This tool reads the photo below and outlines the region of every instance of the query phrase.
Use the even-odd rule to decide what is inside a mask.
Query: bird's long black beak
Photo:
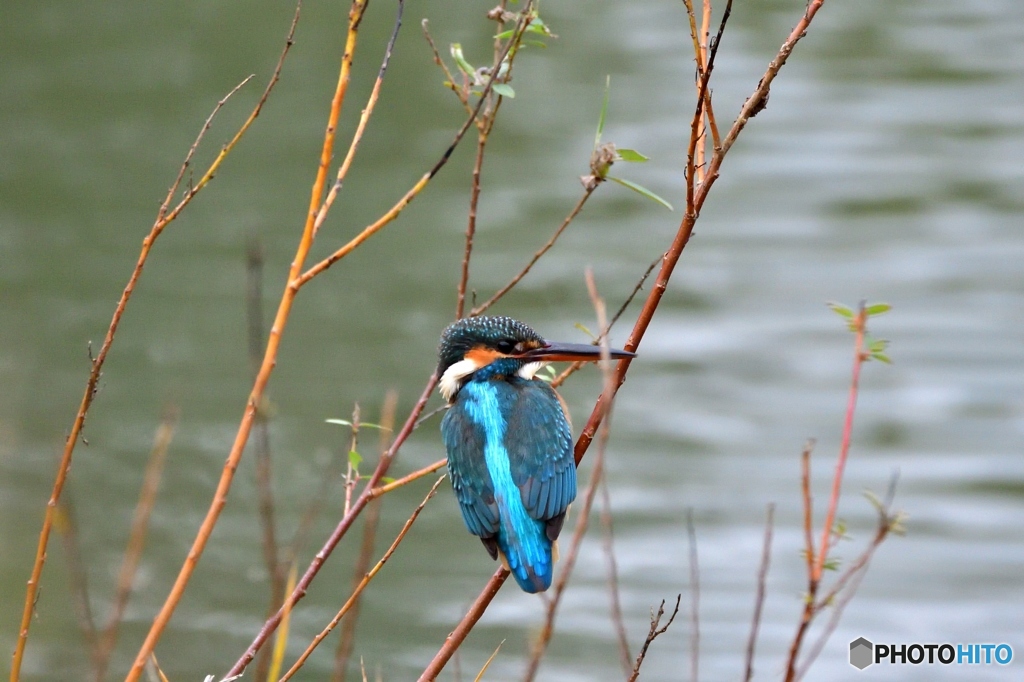
[[[544,361],[572,361],[595,362],[601,360],[601,347],[596,345],[558,342],[547,342],[545,346],[529,350],[517,357],[529,360]],[[631,358],[636,357],[635,353],[619,349],[608,349],[611,359]]]

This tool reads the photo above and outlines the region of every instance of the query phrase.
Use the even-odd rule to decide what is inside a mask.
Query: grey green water
[[[701,565],[701,670],[704,680],[740,678],[766,504],[777,503],[776,536],[756,679],[778,679],[802,604],[799,451],[806,437],[816,436],[815,493],[822,506],[839,440],[851,358],[851,338],[823,301],[886,300],[895,307],[873,330],[892,341],[893,366],[867,365],[841,511],[854,540],[839,551],[848,562],[871,534],[874,513],[859,491],[883,492],[894,470],[901,472],[896,506],[908,512],[907,536],[886,542],[809,679],[1017,679],[1023,655],[1024,314],[1024,5],[1014,0],[829,1],[773,89],[770,102],[733,149],[617,404],[608,464],[624,610],[634,652],[647,628],[649,608],[688,589],[685,510],[694,509]],[[289,3],[8,3],[0,29],[0,650],[11,651],[45,500],[88,370],[87,342],[98,345],[153,215],[188,146],[216,100],[250,72],[258,75],[222,112],[198,157],[201,167],[248,112],[273,67],[291,14]],[[266,248],[265,311],[273,311],[304,215],[343,38],[344,6],[312,3],[304,11],[293,54],[264,113],[212,184],[158,242],[111,353],[69,483],[94,613],[102,621],[107,611],[145,460],[164,404],[181,411],[134,596],[126,615],[110,679],[124,672],[171,583],[210,499],[250,387],[245,341],[245,247],[254,234]],[[650,154],[647,165],[615,169],[675,203],[674,214],[617,186],[603,187],[549,257],[495,311],[525,320],[553,339],[584,340],[574,323],[593,324],[582,272],[589,265],[609,302],[620,302],[677,227],[693,73],[681,3],[548,2],[543,13],[559,37],[547,50],[524,53],[489,152],[471,286],[484,297],[509,278],[556,226],[580,193],[606,73],[613,79],[605,139]],[[323,420],[349,414],[355,400],[373,420],[387,389],[398,390],[400,411],[408,411],[433,366],[437,334],[452,317],[472,153],[467,145],[400,220],[299,295],[272,382],[274,482],[282,536],[290,537],[331,456],[347,450],[346,433]],[[429,58],[418,24],[427,16],[440,46],[459,41],[478,63],[488,49],[486,3],[411,2],[379,107],[352,173],[314,251],[322,256],[388,207],[437,159],[463,115]],[[444,487],[366,595],[356,653],[386,680],[409,679],[420,671],[494,568],[477,541],[465,533],[450,491]],[[261,625],[266,596],[252,460],[246,457],[213,540],[157,653],[174,682],[226,671]],[[597,534],[586,541],[540,678],[563,680],[620,679]],[[721,52],[714,95],[720,122],[730,120],[803,8],[801,2],[739,0]],[[53,538],[23,680],[85,679],[90,665],[71,604],[66,556]],[[508,586],[466,643],[459,664],[467,680],[504,639],[488,679],[517,679],[543,603]],[[861,674],[846,663],[847,643],[860,635],[877,642],[1009,642],[1018,654],[1010,667],[875,667]],[[333,557],[293,619],[291,659],[347,596],[355,543]],[[394,7],[378,0],[367,18],[343,129],[351,131],[379,61]],[[648,679],[687,679],[690,625],[682,615],[652,649],[644,668]],[[435,422],[410,438],[394,471],[403,474],[443,454]],[[426,482],[396,493],[384,507],[380,549],[426,491]],[[579,423],[600,381],[592,369],[564,390]],[[318,544],[339,514],[337,486],[312,536]],[[333,639],[300,678],[325,679]]]

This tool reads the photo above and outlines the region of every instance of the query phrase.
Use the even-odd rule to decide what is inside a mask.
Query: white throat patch
[[[439,390],[445,400],[451,403],[458,392],[464,379],[483,367],[472,359],[466,358],[449,366],[439,380]],[[532,380],[545,363],[541,362],[533,362],[525,365],[517,371],[517,375],[526,380]]]
[[[453,401],[463,379],[475,372],[480,368],[474,360],[468,358],[450,365],[439,380],[439,389],[442,395],[449,403]]]
[[[543,367],[545,363],[537,361],[539,362],[535,362],[529,363],[520,368],[517,373],[520,377],[526,380],[532,380],[537,372]]]

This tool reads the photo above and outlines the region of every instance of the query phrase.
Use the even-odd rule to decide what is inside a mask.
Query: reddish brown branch
[[[837,460],[829,504],[823,526],[819,552],[814,566],[813,581],[820,581],[831,538],[834,531],[833,527],[838,506],[843,476],[852,438],[853,423],[859,389],[859,381],[862,364],[868,359],[863,352],[867,317],[865,305],[862,303],[853,324],[856,330],[854,358],[839,456]]]
[[[388,469],[401,446],[409,436],[418,417],[436,386],[436,376],[431,376],[420,397],[388,450],[380,459],[376,468],[369,478],[360,495],[355,499],[349,512],[342,519],[331,533],[277,613],[267,620],[254,640],[225,676],[229,678],[241,674],[251,662],[256,653],[279,626],[282,617],[286,608],[290,608],[304,597],[310,584],[319,572],[322,566],[364,508],[373,497],[372,492]]]
[[[446,664],[461,645],[470,631],[478,621],[510,574],[504,567],[499,567],[489,580],[481,592],[470,607],[462,620],[448,636],[441,648],[420,676],[418,682],[431,682],[436,679]]]
[[[386,455],[382,457],[359,497],[352,504],[351,509],[338,524],[278,612],[266,621],[260,632],[225,677],[240,675],[250,663],[253,657],[278,626],[285,608],[289,608],[304,596],[309,584],[315,577],[323,564],[370,500],[374,499],[373,490],[387,471],[397,452],[415,426],[416,422],[437,382],[437,376],[431,376],[418,402]],[[479,112],[498,72],[496,68],[485,86],[473,115],[467,119],[442,157],[395,206],[344,246],[300,275],[290,276],[288,290],[293,294],[312,278],[325,270],[352,251],[381,228],[396,218],[404,208],[443,167]],[[517,44],[527,26],[525,19],[520,19],[513,37],[502,55],[502,61],[508,55],[513,44]],[[532,5],[528,2],[524,12],[524,17]]]
[[[136,682],[143,672],[145,665],[181,599],[222,511],[258,409],[263,399],[264,392],[275,364],[281,335],[288,320],[296,290],[286,286],[271,331],[262,363],[249,396],[237,433],[224,465],[213,499],[169,594],[154,620],[125,681]],[[363,5],[357,3],[350,14],[348,39],[325,135],[318,172],[311,191],[310,208],[289,276],[289,282],[298,275],[312,244],[315,211],[323,192],[328,164],[332,155],[337,121],[347,90],[352,56]],[[292,43],[290,33],[286,48]]]
[[[355,594],[361,580],[370,568],[380,514],[380,501],[374,501],[368,505],[365,520],[360,553],[353,571],[352,592]],[[354,643],[356,627],[360,610],[360,600],[357,595],[351,607],[349,618],[343,623],[341,636],[336,650],[334,671],[332,675],[332,682],[343,682]],[[388,450],[390,435],[393,429],[397,404],[397,393],[393,390],[387,392],[381,413],[380,426],[380,441],[379,452],[382,457]]]
[[[555,618],[564,593],[575,566],[582,540],[588,528],[590,514],[595,496],[603,477],[605,455],[609,432],[609,419],[606,419],[602,427],[590,482],[586,490],[568,552],[563,562],[563,567],[553,587],[550,598],[547,602],[545,618],[540,634],[535,642],[529,663],[524,678],[524,682],[531,682],[535,679],[542,658],[553,634]],[[606,314],[604,301],[598,296],[592,273],[588,268],[586,275],[586,280],[589,294],[596,311],[599,327],[606,326]],[[606,391],[610,387],[611,375],[607,341],[602,344],[602,360],[601,364],[604,374]]]
[[[865,304],[861,303],[858,311],[850,322],[850,328],[855,334],[854,359],[840,450],[833,478],[831,493],[818,550],[814,550],[812,543],[809,459],[811,442],[804,450],[802,471],[805,512],[805,540],[808,556],[808,589],[801,619],[789,649],[785,678],[786,682],[791,682],[799,678],[796,667],[802,643],[813,620],[824,604],[817,602],[817,596],[835,533],[834,527],[844,472],[852,437],[853,421],[859,389],[859,378],[862,365],[870,358],[870,354],[864,352],[867,316]],[[828,601],[833,598],[853,572],[848,572],[830,594]],[[879,544],[888,531],[889,523],[880,523],[880,535],[877,540]],[[880,509],[882,521],[887,521],[887,514]],[[861,558],[865,565],[872,550]]]
[[[253,111],[229,143],[225,145],[199,181],[189,189],[173,210],[169,208],[192,157],[217,113],[234,93],[252,77],[246,78],[218,103],[200,131],[158,211],[157,218],[148,235],[144,238],[139,257],[119,300],[100,349],[91,364],[91,369],[80,405],[67,440],[44,517],[32,571],[27,584],[26,595],[18,637],[12,660],[10,682],[19,682],[20,671],[46,556],[46,549],[54,517],[70,466],[74,449],[85,425],[86,417],[96,393],[103,366],[121,320],[153,245],[162,232],[212,179],[224,160],[255,120],[278,78],[285,57],[290,49],[299,11],[297,7],[287,39],[275,70],[268,85]]]
[[[434,496],[438,487],[445,477],[442,475],[435,483],[422,501],[414,510],[407,520],[391,545],[374,567],[362,577],[346,602],[324,629],[317,635],[289,670],[281,677],[279,682],[285,682],[294,676],[315,649],[353,607],[358,601],[360,595],[394,553],[398,546],[402,542],[428,501]]]
[[[376,498],[437,471],[447,464],[447,459],[442,459],[405,476],[389,483],[372,489],[370,492],[371,497]]]
[[[688,160],[687,185],[688,198],[687,209],[676,235],[661,261],[661,266],[654,286],[648,296],[625,346],[625,350],[636,351],[659,305],[675,267],[691,235],[700,210],[718,176],[718,171],[725,156],[750,117],[753,107],[749,98],[719,149],[715,149],[704,180],[698,188],[694,188],[692,149],[697,143],[700,116],[707,87],[731,5],[727,6],[716,40],[712,43],[706,71],[702,76],[702,90],[691,126],[691,153]],[[483,613],[508,573],[501,569],[492,578],[423,674],[421,680],[434,679]],[[607,404],[624,382],[631,360],[625,359],[618,362],[613,377],[611,390],[602,392],[575,446],[575,460],[578,465],[586,453],[605,414]],[[752,97],[766,96],[768,87],[796,44],[803,36],[823,0],[812,0],[798,26],[783,45],[756,88]]]

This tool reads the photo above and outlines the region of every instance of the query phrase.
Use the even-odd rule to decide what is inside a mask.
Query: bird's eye
[[[515,349],[515,341],[504,339],[497,342],[496,347],[499,352],[506,354],[511,354]]]

